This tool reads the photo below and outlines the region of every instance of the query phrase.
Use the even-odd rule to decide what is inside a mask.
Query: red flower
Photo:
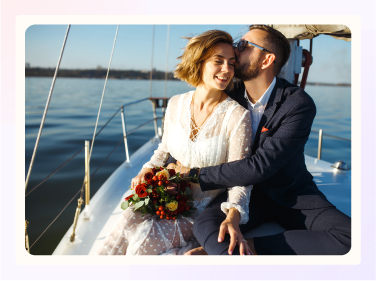
[[[148,172],[149,173],[145,174],[144,179],[145,177],[145,181],[147,181],[151,180],[154,175],[152,174],[154,173]]]
[[[150,195],[153,200],[159,200],[160,199],[160,195],[155,191],[155,188]]]
[[[184,193],[186,189],[186,187],[190,187],[190,185],[187,181],[181,180],[180,183],[180,188]]]
[[[180,213],[184,211],[186,207],[186,201],[178,201],[178,205],[177,212]]]
[[[135,189],[135,193],[141,198],[146,197],[148,194],[146,190],[146,186],[147,188],[146,184],[140,184],[138,185],[137,185]]]
[[[176,173],[174,169],[168,169],[168,171],[170,175],[170,177],[174,176]]]
[[[159,168],[161,172],[163,170],[165,169],[162,167]]]
[[[188,199],[188,197],[181,194],[177,194],[175,197],[177,201],[185,201],[185,203]]]
[[[159,173],[159,169],[153,168],[152,169],[152,174],[155,175],[158,171]]]
[[[133,194],[125,198],[125,201],[127,201],[135,195]]]
[[[152,180],[147,180],[147,184],[154,187],[155,185],[156,187],[156,182],[155,182]]]

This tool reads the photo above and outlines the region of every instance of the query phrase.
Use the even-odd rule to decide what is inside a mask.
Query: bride
[[[235,54],[232,46],[233,42],[231,35],[226,32],[218,30],[210,30],[189,39],[188,43],[174,73],[176,77],[190,84],[197,89],[184,94],[173,96],[170,100],[166,111],[162,141],[149,162],[144,165],[142,170],[132,181],[132,188],[142,181],[146,173],[151,172],[152,168],[164,165],[170,154],[186,168],[198,168],[216,165],[245,158],[250,153],[249,149],[251,140],[251,124],[249,111],[227,96],[224,90],[232,85],[232,78],[234,74]],[[195,219],[222,190],[217,190],[202,192],[198,184],[192,184],[192,189],[194,200],[194,205],[197,209],[193,217],[185,217],[174,220],[160,219],[147,213],[143,218],[140,212],[134,212],[132,206],[126,209],[112,231],[108,235],[96,253],[100,255],[121,255],[184,254],[199,246],[193,235],[193,225]],[[222,211],[229,215],[232,208],[236,208],[240,214],[240,225],[248,221],[248,205],[252,187],[236,186],[228,190],[227,202],[223,202],[221,206]],[[249,249],[245,240],[239,239],[238,244],[249,253]]]

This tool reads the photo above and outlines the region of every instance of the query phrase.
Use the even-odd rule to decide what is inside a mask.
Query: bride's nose
[[[224,62],[226,63],[223,63],[221,71],[226,73],[230,71],[230,66],[228,62]]]

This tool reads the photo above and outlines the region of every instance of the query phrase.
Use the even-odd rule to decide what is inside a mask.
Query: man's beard
[[[242,65],[238,64],[236,65],[235,70],[234,76],[237,78],[241,79],[243,81],[249,81],[253,79],[258,77],[259,73],[259,63],[261,59],[261,56],[258,56],[255,61],[249,63],[243,64]]]

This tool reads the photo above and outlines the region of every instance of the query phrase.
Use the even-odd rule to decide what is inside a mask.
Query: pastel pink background
[[[328,1],[290,1],[225,1],[220,0],[212,1],[192,0],[185,2],[180,1],[146,0],[109,0],[103,1],[71,0],[57,1],[37,0],[31,1],[9,0],[1,2],[1,195],[1,279],[12,280],[26,279],[31,280],[74,279],[80,280],[115,279],[127,279],[132,268],[132,278],[173,280],[180,279],[198,279],[233,280],[237,279],[312,280],[320,279],[329,280],[376,280],[375,265],[375,173],[376,169],[375,164],[375,91],[375,28],[375,1],[356,0],[356,6],[342,5],[336,6]],[[24,130],[24,128],[16,128],[15,115],[16,110],[15,89],[16,82],[15,67],[15,24],[17,15],[121,15],[125,16],[130,15],[221,15],[225,18],[225,13],[247,17],[251,20],[253,15],[356,15],[361,16],[361,90],[361,148],[352,147],[354,152],[361,153],[362,158],[361,187],[361,261],[360,265],[316,266],[304,266],[292,265],[282,266],[262,265],[222,266],[208,265],[194,266],[148,265],[145,271],[145,266],[71,265],[17,265],[15,253],[15,223],[16,219],[14,211],[16,199],[15,190],[24,186],[15,186],[16,149],[15,144],[16,130]]]

